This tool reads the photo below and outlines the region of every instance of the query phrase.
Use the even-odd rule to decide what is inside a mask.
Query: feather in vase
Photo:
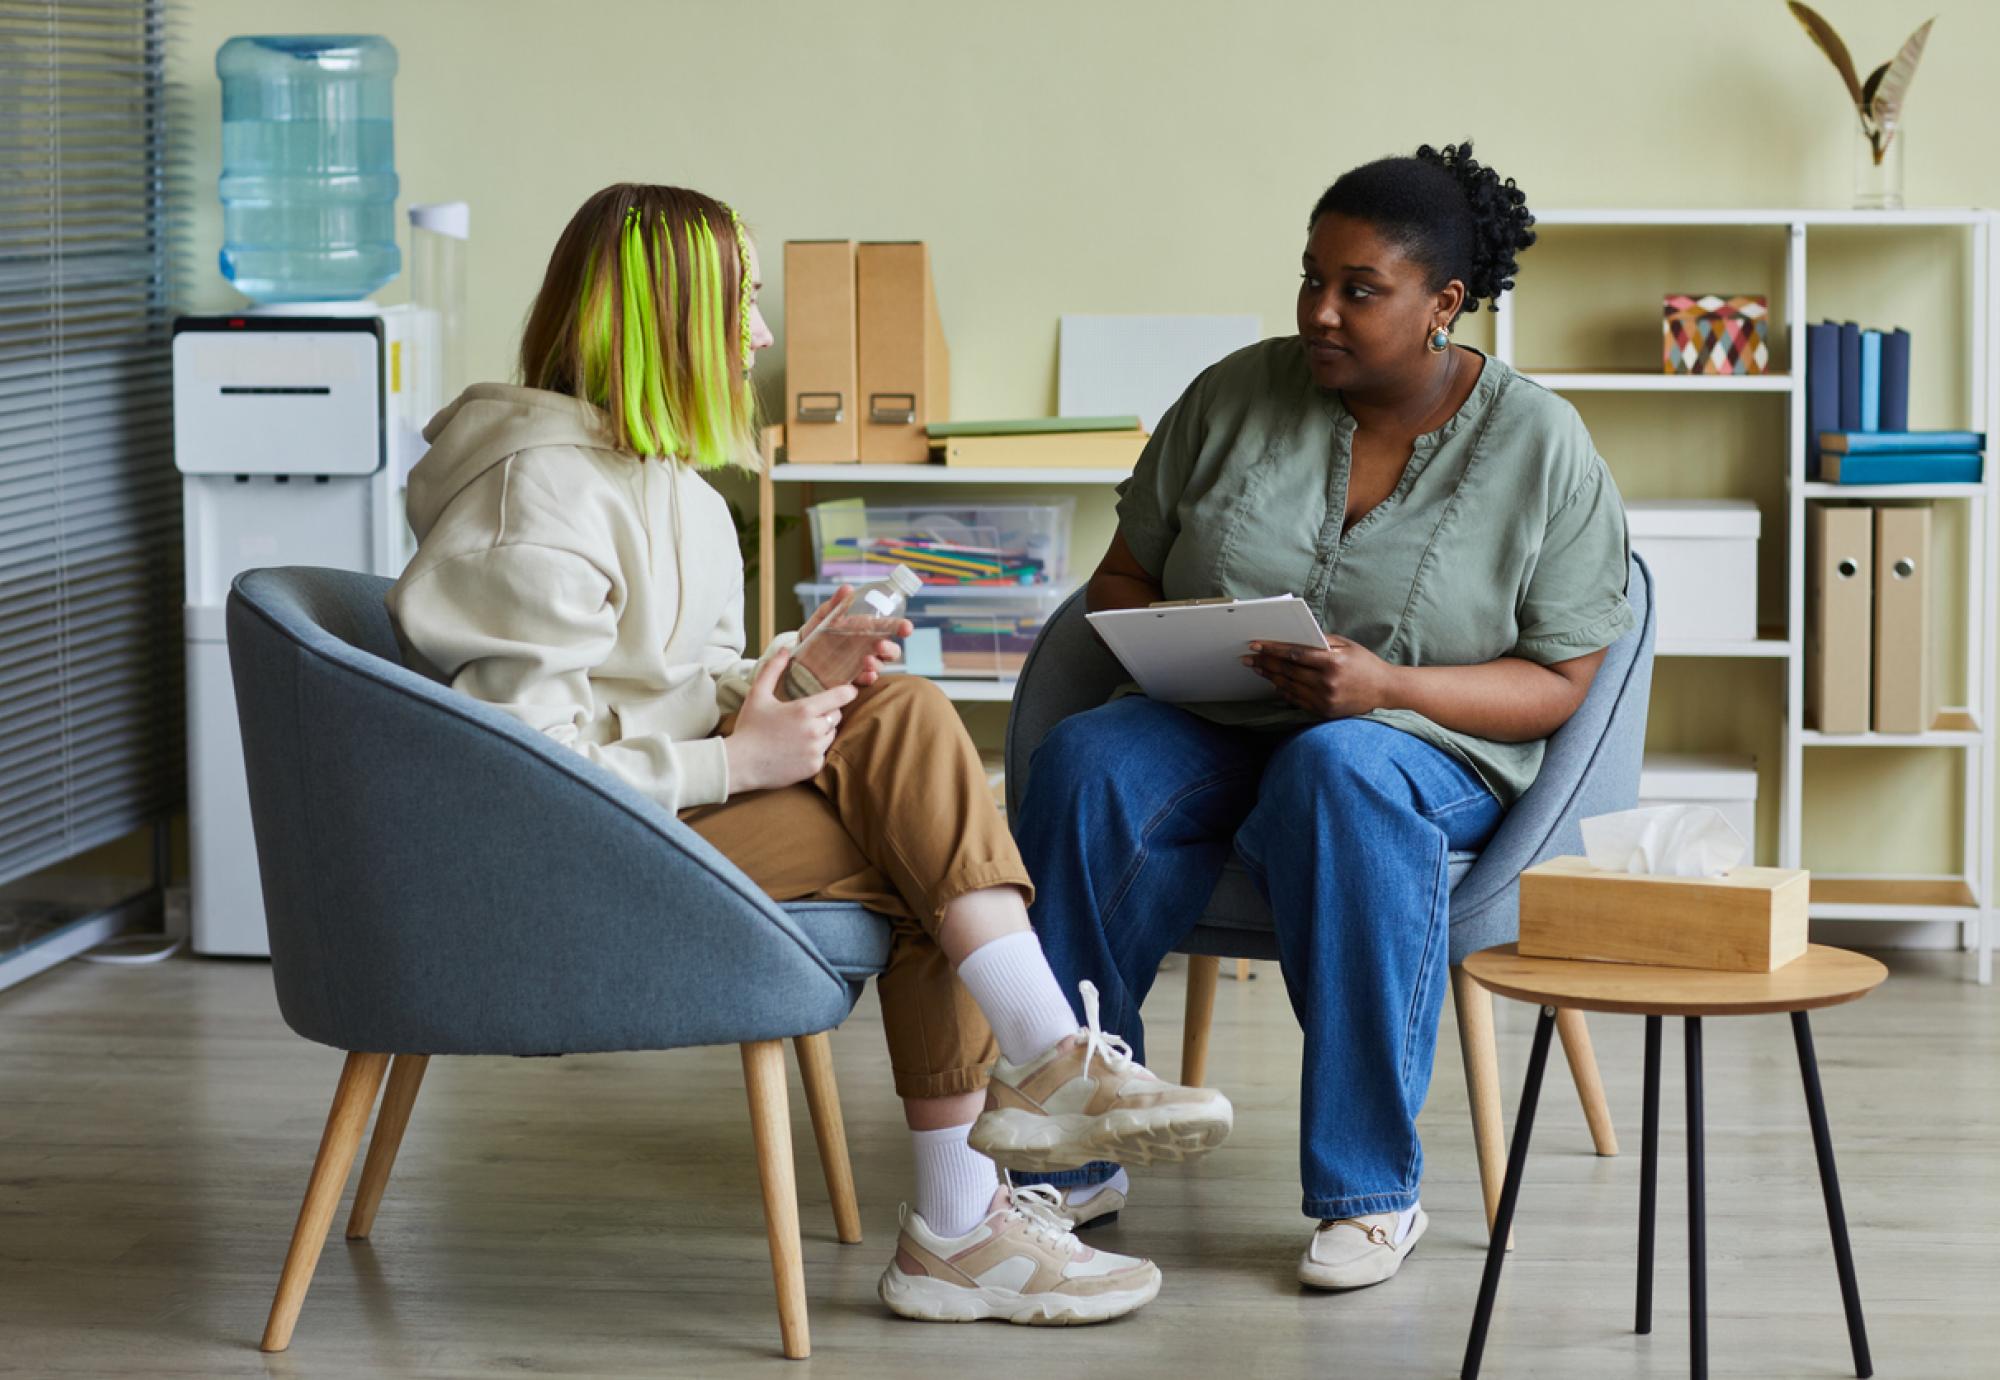
[[[1925,21],[1907,40],[1894,58],[1873,70],[1864,82],[1859,75],[1847,46],[1829,22],[1801,0],[1788,0],[1789,9],[1818,47],[1826,54],[1845,84],[1878,164],[1882,161],[1899,125],[1901,109],[1935,19]]]

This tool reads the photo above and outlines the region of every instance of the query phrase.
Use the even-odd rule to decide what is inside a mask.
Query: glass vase
[[[1854,206],[1861,210],[1899,210],[1903,208],[1903,174],[1906,134],[1897,118],[1892,116],[1882,121],[1861,124],[1854,141]]]

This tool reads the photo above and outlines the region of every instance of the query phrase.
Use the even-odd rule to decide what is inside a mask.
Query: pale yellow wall
[[[1267,333],[1287,332],[1304,213],[1326,181],[1365,158],[1468,136],[1539,205],[1844,205],[1850,193],[1853,132],[1835,76],[1777,0],[1592,0],[1215,3],[1130,0],[730,3],[719,0],[197,0],[177,27],[176,74],[192,94],[193,307],[234,301],[212,266],[221,226],[213,189],[220,134],[213,50],[233,33],[347,30],[388,34],[400,51],[396,153],[407,199],[472,202],[470,360],[476,373],[501,376],[552,239],[582,196],[616,178],[697,185],[740,206],[767,246],[768,311],[783,342],[781,241],[794,237],[923,238],[933,246],[959,416],[1029,415],[1053,409],[1056,318],[1064,311],[1260,311]],[[1828,0],[1824,8],[1870,68],[1932,9],[1941,17],[1909,105],[1907,191],[1911,204],[2000,204],[2000,162],[1989,156],[1991,60],[2000,50],[2000,5],[1953,0],[1913,9]],[[1673,492],[1665,467],[1692,450],[1713,492],[1744,491],[1767,504],[1766,607],[1782,590],[1778,402],[1685,399],[1591,402],[1585,412],[1628,492]],[[1672,238],[1636,248],[1630,274],[1582,238],[1547,245],[1577,267],[1568,296],[1537,299],[1584,322],[1570,346],[1604,340],[1650,363],[1660,286],[1776,292],[1780,263],[1756,240],[1702,248]],[[1840,762],[1841,801],[1886,794],[1894,808],[1875,818],[1844,808],[1813,812],[1824,861],[1902,868],[1951,867],[1955,816],[1948,768],[1907,753]],[[1655,745],[1777,753],[1777,668],[1710,664],[1663,667]],[[1846,298],[1919,331],[1918,424],[1941,424],[1959,398],[1922,371],[1958,322],[1923,250],[1900,256],[1887,286],[1871,282],[1869,253],[1842,255]],[[1099,494],[1079,514],[1079,554],[1094,556],[1111,530],[1108,502]],[[1607,328],[1605,282],[1630,295],[1630,325]],[[997,735],[997,712],[971,712],[982,738]],[[1538,257],[1529,254],[1521,281],[1534,290]]]

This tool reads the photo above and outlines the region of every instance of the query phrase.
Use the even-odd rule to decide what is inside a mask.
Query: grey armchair
[[[385,608],[383,578],[293,567],[246,572],[233,585],[227,626],[277,996],[283,1018],[299,1035],[348,1053],[262,1343],[267,1352],[286,1348],[385,1071],[388,1083],[346,1234],[367,1237],[430,1055],[562,1055],[731,1043],[741,1046],[786,1356],[810,1354],[781,1040],[795,1038],[840,1240],[860,1241],[858,1212],[825,1033],[848,1015],[866,978],[887,962],[888,924],[854,905],[775,905],[721,854],[649,798],[516,720],[403,668]]]
[[[1517,938],[1520,872],[1555,855],[1582,852],[1579,822],[1584,817],[1632,807],[1636,803],[1651,682],[1655,629],[1651,574],[1637,556],[1632,557],[1627,594],[1639,626],[1610,649],[1582,707],[1551,740],[1538,781],[1514,805],[1483,852],[1451,857],[1450,935],[1453,988],[1489,1227],[1497,1209],[1506,1162],[1491,996],[1458,967],[1467,954]],[[1045,625],[1021,672],[1006,734],[1006,783],[1011,816],[1028,779],[1033,751],[1062,718],[1101,705],[1128,676],[1088,627],[1081,590]],[[1277,951],[1269,911],[1246,871],[1232,861],[1180,950],[1190,955],[1181,1079],[1195,1085],[1204,1079],[1219,957],[1276,959]],[[1598,1154],[1615,1155],[1617,1146],[1583,1015],[1564,1010],[1558,1024]]]

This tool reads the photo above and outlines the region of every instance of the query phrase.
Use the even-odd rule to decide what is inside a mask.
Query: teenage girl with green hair
[[[913,1138],[918,1183],[880,1293],[897,1314],[929,1320],[1096,1321],[1127,1313],[1153,1298],[1161,1278],[1151,1262],[1083,1247],[1069,1225],[1081,1212],[1061,1190],[1003,1184],[995,1166],[1049,1170],[1108,1158],[1129,1164],[1205,1151],[1228,1133],[1231,1107],[1217,1092],[1164,1084],[1089,1021],[1081,1028],[1026,919],[1034,887],[987,789],[980,760],[948,699],[926,679],[880,675],[898,648],[883,642],[853,684],[787,703],[773,693],[793,639],[780,637],[756,662],[745,658],[742,562],[726,503],[701,474],[757,462],[750,366],[772,339],[758,307],[758,255],[738,216],[715,199],[682,188],[618,184],[591,197],[562,232],[523,334],[520,385],[476,384],[428,425],[431,449],[409,478],[409,517],[421,548],[388,597],[410,663],[546,733],[675,811],[779,902],[816,898],[858,903],[890,919],[895,941],[878,988],[895,1080]]]

